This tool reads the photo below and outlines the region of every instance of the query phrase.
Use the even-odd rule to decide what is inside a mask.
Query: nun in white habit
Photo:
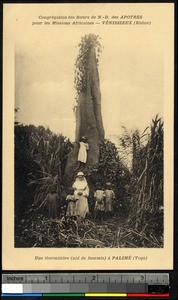
[[[85,177],[83,172],[78,172],[75,180],[73,185],[74,191],[74,195],[76,200],[78,200],[76,204],[76,215],[80,217],[85,218],[86,215],[89,211],[88,200],[89,192],[89,188]]]

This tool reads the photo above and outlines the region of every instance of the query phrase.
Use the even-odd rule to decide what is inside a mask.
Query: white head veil
[[[73,189],[74,188],[78,190],[84,190],[88,185],[85,177],[84,176],[84,174],[81,172],[80,171],[77,175],[73,185]],[[78,176],[82,176],[84,177],[81,178]]]

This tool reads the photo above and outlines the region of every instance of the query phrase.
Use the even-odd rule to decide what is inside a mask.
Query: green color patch
[[[45,296],[51,296],[66,297],[83,297],[86,295],[83,293],[46,293],[42,295]]]

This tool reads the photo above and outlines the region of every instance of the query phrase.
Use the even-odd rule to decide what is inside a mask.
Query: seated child
[[[67,204],[66,217],[70,217],[68,218],[75,220],[76,218],[76,212],[77,206],[76,208],[77,203],[76,203],[78,199],[76,199],[76,197],[74,195],[74,189],[72,186],[69,190],[69,193],[66,198]]]
[[[112,184],[111,182],[107,182],[106,184],[105,193],[106,200],[105,201],[105,210],[107,217],[111,217],[111,213],[112,214],[114,210],[114,206],[115,194],[113,190],[112,189]]]
[[[99,221],[103,221],[105,208],[105,194],[104,190],[101,186],[101,185],[98,184],[97,189],[94,194],[95,201],[95,205],[94,209],[95,213],[95,218],[99,220]]]

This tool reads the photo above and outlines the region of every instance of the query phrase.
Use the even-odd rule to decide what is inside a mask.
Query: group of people
[[[89,205],[88,200],[90,192],[88,184],[86,179],[84,173],[80,171],[77,174],[73,185],[69,188],[68,193],[65,199],[65,218],[69,220],[85,219],[89,213],[92,213],[95,220],[101,221],[110,217],[113,214],[115,196],[114,192],[112,188],[112,182],[107,182],[104,187],[99,183],[96,184],[96,189],[94,192],[93,201],[94,199],[93,211],[89,211]],[[47,196],[46,201],[48,209],[48,214],[50,218],[57,218],[57,203],[59,202],[58,195],[53,188]]]
[[[69,192],[66,198],[67,205],[66,216],[67,218],[74,219],[80,218],[84,219],[89,212],[88,198],[89,196],[89,188],[85,177],[83,172],[78,172],[75,181],[73,185],[69,190]],[[115,196],[112,186],[111,182],[107,182],[104,187],[98,182],[97,187],[94,193],[94,218],[99,221],[103,220],[110,217],[113,212]]]
[[[78,160],[80,163],[80,170],[77,174],[74,181],[73,186],[69,188],[67,196],[65,200],[66,204],[65,216],[67,219],[71,219],[76,220],[80,218],[84,220],[89,212],[89,206],[88,202],[89,194],[89,187],[87,181],[83,172],[81,171],[85,165],[87,160],[87,151],[89,150],[89,146],[87,140],[84,135],[81,139],[78,156]],[[101,221],[105,219],[110,217],[113,211],[114,205],[115,196],[114,192],[112,188],[112,183],[107,181],[104,187],[99,183],[96,184],[96,189],[94,193],[94,216],[95,220]],[[56,213],[57,209],[56,205],[58,197],[57,193],[53,190],[48,194],[47,198],[49,217],[54,218],[56,217]]]
[[[69,193],[66,198],[67,204],[66,217],[75,218],[78,216],[84,219],[89,212],[88,198],[89,196],[89,189],[88,184],[84,175],[83,172],[78,172],[78,173],[75,179],[73,186],[69,189]]]
[[[114,209],[115,194],[113,190],[112,183],[110,182],[106,182],[106,184],[103,188],[101,184],[99,184],[97,185],[97,189],[94,194],[95,203],[94,210],[95,214],[95,218],[101,221],[106,218],[110,218],[113,213]]]

